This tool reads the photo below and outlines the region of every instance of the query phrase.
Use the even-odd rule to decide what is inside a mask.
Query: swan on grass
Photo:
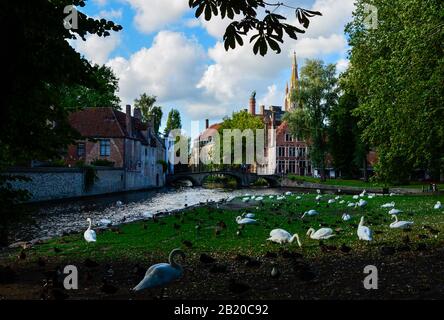
[[[88,243],[91,242],[96,242],[96,233],[95,231],[91,229],[92,223],[92,222],[90,218],[87,218],[87,222],[89,223],[89,227],[88,228],[84,233],[84,238]]]
[[[348,221],[352,218],[351,217],[349,214],[345,213],[342,215],[342,220],[344,221]]]
[[[254,219],[248,218],[243,218],[240,216],[239,215],[236,219],[236,222],[240,225],[250,224],[254,224],[258,222]]]
[[[395,202],[389,202],[391,203],[386,203],[382,205],[381,204],[381,208],[394,208],[395,206]]]
[[[286,196],[291,196],[292,194],[292,192],[290,191],[286,192],[285,193]]]
[[[388,213],[391,215],[396,215],[403,212],[403,211],[398,209],[392,208],[394,209],[391,209]]]
[[[362,215],[360,222],[358,226],[357,233],[359,240],[367,241],[371,241],[373,240],[372,235],[372,231],[369,227],[365,226],[364,225],[364,218]]]
[[[334,199],[329,199],[328,202],[328,204],[333,204],[337,201]]]
[[[310,228],[307,232],[307,237],[308,235],[311,239],[320,240],[328,239],[334,236],[333,231],[331,228],[322,228],[318,230],[317,231],[312,228]]]
[[[170,252],[169,258],[169,263],[159,263],[152,266],[147,270],[145,276],[137,286],[133,288],[133,291],[139,291],[145,289],[162,286],[164,286],[182,277],[183,273],[183,267],[177,263],[176,258],[177,256],[181,256],[184,260],[185,255],[181,249],[175,249]]]
[[[362,208],[366,206],[367,206],[368,202],[362,199],[361,198],[357,204],[356,202],[356,206]]]
[[[436,201],[438,202],[434,205],[434,209],[438,210],[443,208],[443,207],[440,201]]]
[[[357,204],[358,203],[350,202],[349,202],[347,206],[350,207],[355,207]]]
[[[266,239],[269,241],[275,242],[280,244],[287,243],[293,243],[294,240],[296,240],[300,248],[301,247],[302,247],[298,234],[291,235],[290,233],[285,230],[281,229],[275,229],[270,232],[270,238]]]
[[[255,218],[255,214],[251,213],[245,213],[241,216],[245,218],[249,218],[251,219]]]
[[[392,219],[393,217],[395,220],[395,222],[393,222],[390,224],[390,228],[407,229],[411,227],[414,223],[413,221],[399,221],[397,216],[396,215],[392,215]]]
[[[312,210],[307,211],[302,215],[301,219],[305,217],[306,215],[311,216],[317,215],[320,213],[315,210],[311,209]]]

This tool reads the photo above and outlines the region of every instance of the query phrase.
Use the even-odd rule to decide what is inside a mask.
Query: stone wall
[[[90,189],[86,190],[84,182],[84,173],[81,169],[75,168],[28,168],[24,169],[15,169],[8,172],[10,174],[24,176],[32,180],[28,182],[12,182],[13,187],[17,189],[25,189],[32,193],[32,197],[30,202],[34,202],[88,196],[153,188],[157,187],[156,184],[156,176],[152,177],[143,175],[141,172],[127,172],[120,168],[116,169],[112,168],[98,168],[97,173],[98,179]],[[159,187],[164,186],[164,178],[162,174],[159,179]]]

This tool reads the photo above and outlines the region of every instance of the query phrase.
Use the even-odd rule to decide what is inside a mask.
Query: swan
[[[116,206],[120,206],[118,207],[123,206],[123,202],[119,200],[119,201],[116,202]]]
[[[386,203],[382,205],[381,204],[381,208],[394,208],[395,206],[395,202],[389,202],[391,203]]]
[[[264,199],[261,195],[260,197],[255,198],[256,201],[262,201]]]
[[[99,221],[101,225],[108,226],[112,225],[112,221],[109,219],[102,219]]]
[[[320,240],[324,239],[328,239],[334,236],[333,231],[331,228],[322,228],[316,231],[312,228],[310,228],[307,232],[307,236],[310,236],[311,239]]]
[[[297,196],[296,199],[297,200],[301,200],[303,198],[301,196]]]
[[[242,199],[242,202],[246,203],[247,202],[251,199],[247,197],[246,197]]]
[[[392,228],[405,229],[410,228],[411,224],[412,226],[414,222],[412,221],[398,221],[398,217],[396,215],[392,215],[392,216],[395,220],[395,222],[393,222],[390,224],[390,228]]]
[[[396,196],[396,193],[390,193],[389,197],[390,195],[390,197],[395,196]]]
[[[322,190],[318,189],[315,191],[319,194],[322,192],[320,191]]]
[[[280,244],[287,243],[292,243],[296,238],[297,244],[298,242],[299,247],[302,247],[298,234],[291,235],[290,233],[285,230],[281,229],[275,229],[270,232],[270,238],[266,239],[269,241],[275,242]]]
[[[175,280],[179,279],[183,274],[183,270],[182,266],[178,264],[175,260],[176,256],[181,256],[184,260],[185,255],[181,249],[175,249],[170,252],[169,258],[169,263],[159,263],[152,266],[147,270],[145,276],[137,286],[133,288],[133,291],[139,291],[144,289],[156,287],[160,286],[164,286]]]
[[[277,197],[277,199],[278,201],[286,199],[285,198],[285,196],[281,196]]]
[[[95,231],[91,229],[92,222],[90,218],[87,218],[87,222],[89,223],[89,227],[88,228],[84,233],[84,238],[88,243],[91,242],[96,242],[96,235]]]
[[[255,224],[257,221],[253,219],[249,218],[243,218],[240,216],[239,215],[236,219],[236,221],[239,225],[250,224]]]
[[[251,213],[245,213],[241,216],[243,217],[252,219],[255,218],[255,214]]]
[[[373,239],[372,236],[372,232],[370,228],[366,226],[364,226],[364,218],[362,215],[357,231],[357,233],[359,240],[370,241],[374,240]]]
[[[342,220],[344,221],[348,221],[352,218],[351,217],[349,214],[345,213],[342,215]]]
[[[360,193],[359,197],[364,197],[366,193],[366,190],[363,190],[361,194]]]
[[[284,194],[287,196],[291,196],[292,194],[293,193],[289,191]]]
[[[341,199],[341,195],[340,197],[339,195],[335,197],[335,200],[337,200]]]
[[[368,202],[362,199],[361,198],[357,204],[356,202],[356,206],[363,208],[363,207],[367,206]]]
[[[359,199],[359,195],[354,195],[353,198],[355,200]]]
[[[270,194],[269,199],[273,199],[274,197],[275,196],[271,195]]]
[[[336,202],[336,200],[334,199],[329,199],[328,202],[328,204],[332,204]]]
[[[307,211],[302,215],[301,219],[304,218],[305,215],[314,216],[314,215],[318,215],[320,213],[315,210],[311,209],[312,210]]]
[[[436,201],[438,202],[434,205],[434,209],[438,209],[436,210],[441,209],[443,208],[443,207],[440,201]]]
[[[394,208],[390,210],[389,213],[389,214],[394,215],[396,215],[403,212],[402,210],[396,209]]]
[[[357,204],[353,202],[349,202],[347,206],[350,207],[355,207],[356,205]]]
[[[340,202],[339,200],[339,204],[344,204],[345,202],[345,200],[341,200]]]
[[[322,199],[322,195],[317,195],[319,196],[316,196],[315,200],[316,198],[316,201],[318,201]]]

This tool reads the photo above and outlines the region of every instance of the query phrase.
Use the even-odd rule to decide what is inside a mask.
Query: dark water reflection
[[[208,201],[218,201],[231,196],[240,196],[247,193],[253,195],[261,194],[265,195],[280,194],[284,190],[268,188],[232,190],[196,188],[181,188],[179,189],[165,189],[154,191],[146,191],[104,196],[30,206],[28,215],[29,219],[15,227],[12,234],[16,241],[28,241],[33,239],[58,236],[68,233],[81,231],[87,228],[86,218],[90,217],[93,221],[94,228],[101,226],[100,220],[109,219],[114,224],[120,224],[148,218],[154,213],[169,211],[184,208],[185,204],[189,206]],[[123,205],[117,205],[118,201],[122,201]]]

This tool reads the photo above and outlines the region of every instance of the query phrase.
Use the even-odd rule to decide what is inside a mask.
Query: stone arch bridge
[[[270,186],[275,187],[280,187],[280,177],[277,175],[258,175],[255,173],[232,171],[209,171],[207,172],[181,172],[170,175],[167,175],[167,184],[171,185],[173,183],[179,181],[183,181],[187,180],[191,182],[195,186],[202,186],[206,178],[212,175],[223,175],[232,177],[236,179],[238,186],[243,187],[248,187],[255,182],[260,178],[262,178],[266,180]]]

